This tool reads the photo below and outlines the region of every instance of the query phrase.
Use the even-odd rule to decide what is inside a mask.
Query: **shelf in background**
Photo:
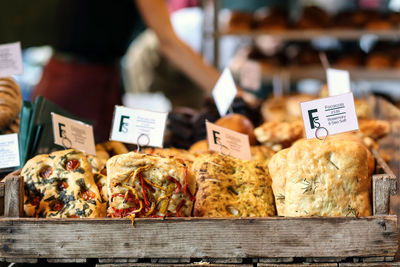
[[[284,76],[291,80],[309,79],[313,79],[326,80],[326,74],[325,70],[321,67],[317,66],[305,66],[303,67],[297,66],[295,67],[290,67],[262,68],[262,77],[263,81],[271,81],[273,77],[279,75]],[[400,69],[383,69],[373,70],[364,68],[351,68],[347,69],[350,73],[351,80],[400,80]],[[240,76],[240,68],[235,71],[233,71],[235,76],[238,77]]]
[[[281,31],[255,30],[250,29],[248,30],[234,30],[215,32],[214,35],[218,37],[229,36],[244,36],[255,37],[265,35],[278,38],[285,40],[301,41],[313,39],[323,37],[329,37],[336,38],[342,40],[354,40],[366,35],[374,35],[380,39],[385,40],[393,40],[400,37],[400,29],[384,30],[370,30],[348,29],[321,29],[311,30],[293,29]]]

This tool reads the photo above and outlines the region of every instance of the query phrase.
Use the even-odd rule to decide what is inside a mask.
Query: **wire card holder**
[[[68,149],[72,148],[72,142],[66,135],[66,131],[64,130],[61,131],[62,141],[62,145],[65,150]]]
[[[146,134],[143,133],[139,135],[137,139],[137,148],[136,153],[142,152],[142,148],[148,146],[150,142],[150,137]],[[145,139],[148,141],[145,143],[141,143],[141,139],[142,140]]]
[[[315,137],[319,140],[320,140],[324,142],[328,136],[329,134],[328,130],[324,127],[317,127],[315,133]],[[326,134],[324,135],[318,135],[318,132],[322,130],[325,131]]]

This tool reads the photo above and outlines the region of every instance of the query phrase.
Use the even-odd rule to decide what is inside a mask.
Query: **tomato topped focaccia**
[[[105,217],[106,203],[102,203],[101,197],[93,177],[92,169],[85,154],[75,150],[69,150],[59,151],[44,155],[39,155],[33,158],[26,163],[21,172],[24,179],[25,196],[24,199],[24,209],[26,216],[35,217],[51,217],[55,218],[82,217]]]
[[[192,209],[196,184],[192,173],[182,161],[172,158],[166,158],[155,155],[149,155],[132,152],[126,154],[118,155],[113,157],[107,161],[107,184],[109,187],[109,201],[108,216],[113,217],[137,217],[190,216]]]

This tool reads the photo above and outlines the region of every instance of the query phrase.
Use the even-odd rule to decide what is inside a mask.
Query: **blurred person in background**
[[[114,106],[120,104],[123,92],[119,64],[120,59],[125,53],[132,40],[145,28],[142,20],[156,35],[163,55],[207,93],[211,91],[220,74],[217,70],[203,61],[202,57],[177,37],[171,25],[167,4],[165,0],[120,0],[116,1],[108,0],[42,0],[31,3],[21,0],[17,0],[12,3],[0,3],[0,9],[7,10],[8,18],[0,18],[0,36],[1,42],[21,41],[24,47],[50,44],[54,49],[53,56],[43,70],[43,75],[33,94],[33,99],[39,95],[46,97],[74,115],[93,122],[95,136],[97,142],[106,140],[109,136]]]

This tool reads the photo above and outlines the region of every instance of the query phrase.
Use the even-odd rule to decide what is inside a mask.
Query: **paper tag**
[[[246,61],[243,65],[240,71],[240,82],[242,87],[248,89],[252,91],[257,91],[260,89],[262,82],[261,68],[260,64],[254,61]]]
[[[212,92],[213,97],[220,115],[221,117],[225,116],[237,93],[237,89],[230,71],[227,67],[225,69],[216,84]]]
[[[23,74],[23,69],[22,56],[20,42],[15,42],[17,43],[12,43],[8,44],[0,45],[0,77],[4,77],[14,75],[18,75]]]
[[[311,139],[316,137],[316,131],[318,127],[324,127],[328,131],[328,135],[331,135],[355,130],[359,129],[358,122],[355,110],[353,94],[351,93],[325,98],[304,102],[300,103],[307,139]],[[326,131],[322,133],[326,136]]]
[[[13,134],[0,135],[0,169],[8,169],[14,167],[16,167],[20,165],[19,153],[18,138],[18,134],[15,133]]]
[[[53,131],[54,137],[54,143],[61,146],[65,148],[74,148],[76,149],[92,155],[96,155],[95,144],[92,126],[76,120],[70,119],[52,112]]]
[[[347,93],[351,92],[350,81],[350,76],[349,72],[345,70],[333,69],[329,68],[331,69],[327,69],[327,80],[328,86],[329,96],[333,96]]]
[[[218,152],[225,155],[229,155],[238,158],[246,160],[251,160],[251,154],[249,140],[249,136],[217,125],[206,121],[207,134],[208,144],[209,150]]]
[[[138,144],[142,146],[163,147],[163,143],[166,121],[168,112],[156,112],[137,109],[133,109],[121,106],[115,106],[113,125],[110,140],[119,141],[127,143]]]

